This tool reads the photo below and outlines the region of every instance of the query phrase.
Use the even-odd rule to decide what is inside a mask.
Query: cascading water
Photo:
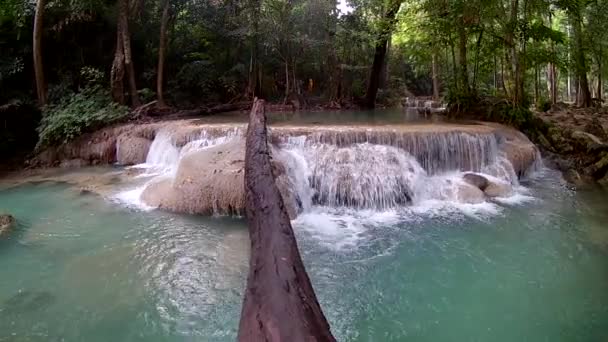
[[[518,185],[518,178],[513,166],[500,147],[500,138],[490,130],[472,129],[465,131],[439,126],[430,128],[424,125],[416,128],[350,126],[346,127],[276,127],[271,129],[274,158],[281,163],[287,174],[290,191],[294,194],[300,211],[307,212],[315,206],[334,208],[368,209],[382,211],[419,204],[428,201],[440,201],[456,203],[479,203],[485,201],[483,193],[463,180],[463,175],[468,172],[480,174],[505,188]],[[138,167],[161,168],[159,177],[150,180],[149,184],[164,179],[175,177],[180,161],[188,154],[244,137],[244,129],[240,127],[207,128],[191,131],[184,137],[183,132],[166,129],[159,132],[152,144],[145,164]],[[505,196],[512,194],[509,190],[504,192]]]

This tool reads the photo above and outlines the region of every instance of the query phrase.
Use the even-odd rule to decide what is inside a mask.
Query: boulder
[[[571,136],[574,143],[577,148],[584,152],[591,152],[608,149],[608,145],[604,144],[601,139],[594,135],[593,134],[581,131],[574,131]]]
[[[116,160],[119,165],[132,165],[144,163],[146,160],[152,141],[145,138],[130,135],[127,133],[117,137],[116,154]]]
[[[608,135],[602,123],[597,117],[593,117],[585,126],[584,129],[586,132],[591,134],[605,141],[608,140]]]
[[[14,225],[16,221],[14,217],[8,214],[0,214],[0,237],[1,237],[6,234],[8,234]]]
[[[469,184],[483,191],[487,188],[488,184],[489,184],[488,179],[483,176],[476,174],[472,173],[468,173],[463,176],[463,180]]]
[[[553,126],[548,129],[546,137],[553,147],[556,152],[564,154],[571,153],[574,149],[568,140],[564,136],[563,130],[555,126]]]
[[[597,179],[603,178],[605,174],[606,175],[608,171],[608,154],[605,153],[600,156],[600,159],[585,169],[585,173]]]
[[[537,147],[529,141],[518,141],[515,140],[503,142],[500,147],[506,158],[510,161],[517,176],[520,177],[525,176],[530,169],[534,166],[539,157],[539,153]]]
[[[484,202],[485,200],[484,192],[477,187],[468,183],[461,183],[457,185],[456,192],[456,201],[463,203],[476,204]]]
[[[496,180],[489,180],[488,185],[484,191],[485,195],[492,198],[497,197],[508,197],[513,194],[513,190],[511,185],[505,182],[501,182]]]

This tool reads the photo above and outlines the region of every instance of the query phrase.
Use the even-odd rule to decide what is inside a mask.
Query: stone
[[[175,212],[183,213],[209,215],[245,215],[244,165],[245,143],[243,139],[239,139],[190,153],[181,159],[174,179],[168,178],[158,180],[150,183],[142,193],[141,200],[147,205]],[[279,174],[276,178],[277,185],[291,219],[295,218],[300,211],[297,197],[291,190],[291,186],[284,172],[284,167],[277,161],[273,161],[274,171]]]
[[[571,153],[574,149],[572,146],[564,136],[562,129],[557,127],[553,126],[548,129],[546,137],[554,148],[556,152],[564,154]]]
[[[608,154],[603,154],[603,155],[598,161],[594,163],[590,166],[585,169],[585,173],[595,178],[595,179],[599,179],[604,177],[608,171]]]
[[[519,177],[525,176],[528,172],[535,164],[539,156],[538,148],[530,142],[522,141],[517,141],[506,141],[501,144],[501,149],[505,156],[511,163],[516,174]]]
[[[549,141],[544,135],[539,133],[537,137],[537,141],[541,147],[548,151],[555,152],[555,150],[554,148]]]
[[[8,234],[13,227],[16,221],[14,217],[8,214],[0,214],[0,238],[4,235]]]
[[[485,200],[484,192],[475,186],[468,183],[459,183],[456,189],[456,198],[458,202],[472,204],[476,204],[484,202]]]
[[[145,138],[130,135],[127,133],[117,137],[116,150],[116,162],[121,165],[132,165],[144,163],[146,160],[152,141]]]
[[[476,174],[472,173],[468,173],[463,176],[464,181],[469,184],[483,191],[486,189],[489,184],[488,180],[486,177]]]
[[[608,145],[604,144],[601,139],[594,135],[593,134],[581,131],[574,131],[571,137],[575,145],[580,149],[585,152],[592,152],[607,149]]]
[[[489,181],[488,185],[484,192],[486,196],[494,198],[495,197],[508,197],[513,194],[513,190],[511,185],[505,182],[495,181]]]
[[[608,140],[608,135],[604,128],[602,123],[597,117],[593,117],[584,127],[584,131],[593,135],[603,140]]]
[[[84,160],[80,159],[68,159],[70,160],[65,160],[61,161],[59,167],[62,168],[80,168],[86,166],[87,166],[87,164]]]

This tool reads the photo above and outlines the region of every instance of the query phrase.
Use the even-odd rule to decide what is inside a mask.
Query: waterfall
[[[367,209],[384,211],[396,208],[417,205],[426,201],[444,201],[458,203],[479,203],[485,201],[484,192],[464,181],[463,176],[467,172],[482,175],[503,187],[505,194],[510,194],[512,188],[518,186],[518,177],[525,173],[515,169],[502,147],[504,138],[489,126],[474,125],[466,126],[446,125],[362,126],[278,126],[270,128],[273,159],[278,161],[286,176],[282,180],[289,189],[291,199],[295,201],[300,212],[308,212],[315,206],[338,208]],[[201,125],[197,126],[163,128],[156,135],[151,145],[145,164],[139,166],[156,170],[148,185],[169,179],[173,182],[182,159],[192,153],[245,137],[245,127],[241,125]],[[210,169],[222,173],[222,166],[209,165]],[[232,189],[242,189],[240,185],[234,185]]]

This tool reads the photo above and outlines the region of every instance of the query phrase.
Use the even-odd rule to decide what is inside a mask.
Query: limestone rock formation
[[[484,202],[485,200],[484,192],[478,188],[468,183],[462,183],[458,185],[456,192],[456,198],[459,202],[471,204],[476,204]]]
[[[181,159],[174,179],[168,178],[157,180],[148,185],[142,194],[141,199],[147,205],[176,212],[193,214],[214,215],[243,215],[245,206],[244,181],[244,159],[245,147],[243,139],[236,139],[225,143],[189,153]],[[290,185],[285,175],[278,175],[277,184],[282,195],[290,217],[295,218],[300,211],[295,195],[291,191]]]
[[[9,233],[16,221],[14,217],[8,214],[0,214],[0,237],[1,237]]]
[[[513,190],[511,185],[505,182],[495,181],[489,181],[488,185],[484,191],[485,195],[492,198],[499,197],[508,197],[513,194]]]
[[[116,162],[121,165],[133,165],[142,163],[146,161],[146,158],[150,148],[152,141],[142,137],[134,136],[128,133],[124,133],[117,138],[116,158]]]
[[[464,181],[469,184],[483,191],[488,187],[489,183],[488,179],[480,175],[472,173],[468,173],[463,176]]]
[[[491,198],[500,197],[507,197],[513,195],[513,189],[511,185],[505,182],[501,181],[497,179],[490,179],[487,177],[481,175],[468,173],[463,176],[463,180],[467,183],[467,185],[479,191],[482,195],[482,197],[486,196]],[[472,191],[468,189],[462,189],[463,193],[469,195],[473,195]]]

